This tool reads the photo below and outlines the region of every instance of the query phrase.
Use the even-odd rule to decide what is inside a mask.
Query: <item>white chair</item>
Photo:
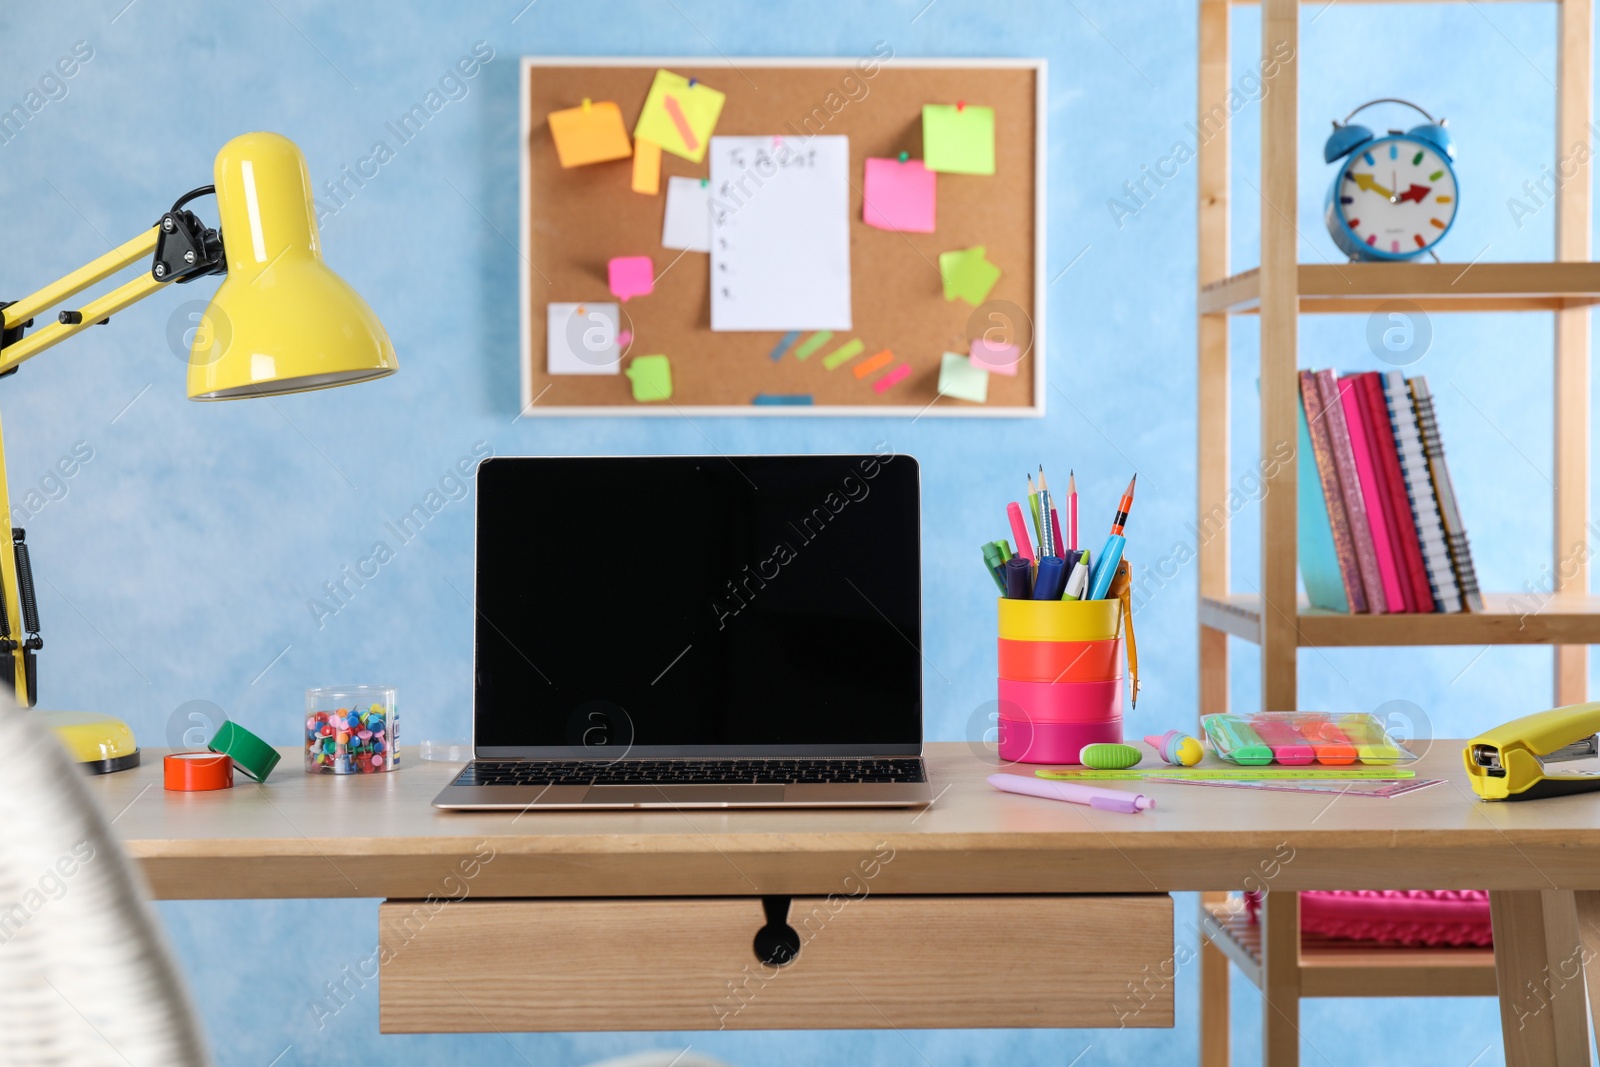
[[[7,699],[0,708],[0,1065],[66,1067],[110,1065],[140,1067],[208,1067],[213,1062],[179,973],[169,953],[139,878],[85,785],[82,771],[69,760],[39,714],[19,710]]]

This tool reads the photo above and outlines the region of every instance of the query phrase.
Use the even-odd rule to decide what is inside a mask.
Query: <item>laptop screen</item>
[[[576,458],[490,458],[478,470],[474,745],[479,756],[673,756],[919,754],[922,740],[922,707],[919,467],[912,457],[885,452],[878,455]]]

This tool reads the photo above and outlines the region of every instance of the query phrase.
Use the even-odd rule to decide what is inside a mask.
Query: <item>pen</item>
[[[1016,541],[1016,556],[1030,562],[1034,561],[1034,554],[1021,511],[1020,505],[1014,501],[1007,505],[1007,512],[1013,535]]]
[[[1090,568],[1090,555],[1086,549],[1076,553],[1076,562],[1067,583],[1063,599],[1070,600],[1082,600],[1087,591]]]
[[[1142,794],[1009,774],[994,774],[987,778],[988,784],[1002,791],[1085,805],[1100,810],[1132,814],[1156,807],[1155,800]]]
[[[1015,557],[1005,563],[1004,572],[1007,598],[1024,600],[1031,599],[1033,586],[1031,563],[1020,557]]]

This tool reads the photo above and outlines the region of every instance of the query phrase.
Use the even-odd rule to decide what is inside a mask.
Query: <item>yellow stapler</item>
[[[1600,790],[1600,771],[1576,770],[1551,774],[1546,764],[1597,757],[1600,753],[1600,701],[1548,710],[1510,721],[1471,740],[1462,753],[1472,787],[1483,800],[1527,800]]]

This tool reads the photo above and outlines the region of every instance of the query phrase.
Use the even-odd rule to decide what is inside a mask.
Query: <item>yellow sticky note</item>
[[[665,151],[697,163],[703,160],[725,100],[725,95],[701,82],[658,69],[634,129],[634,137],[657,144]]]
[[[669,358],[665,355],[656,354],[635,357],[624,372],[631,382],[633,399],[640,402],[650,402],[670,399],[673,392],[671,371]]]
[[[661,164],[661,150],[659,145],[645,140],[636,140],[634,145],[632,183],[632,191],[647,195],[658,195]]]
[[[924,166],[935,172],[989,175],[995,174],[995,117],[993,108],[972,106],[961,102],[955,105],[924,105],[922,118]]]
[[[611,102],[593,102],[585,98],[581,106],[549,113],[547,119],[562,168],[566,168],[625,158],[633,153],[618,104]]]

